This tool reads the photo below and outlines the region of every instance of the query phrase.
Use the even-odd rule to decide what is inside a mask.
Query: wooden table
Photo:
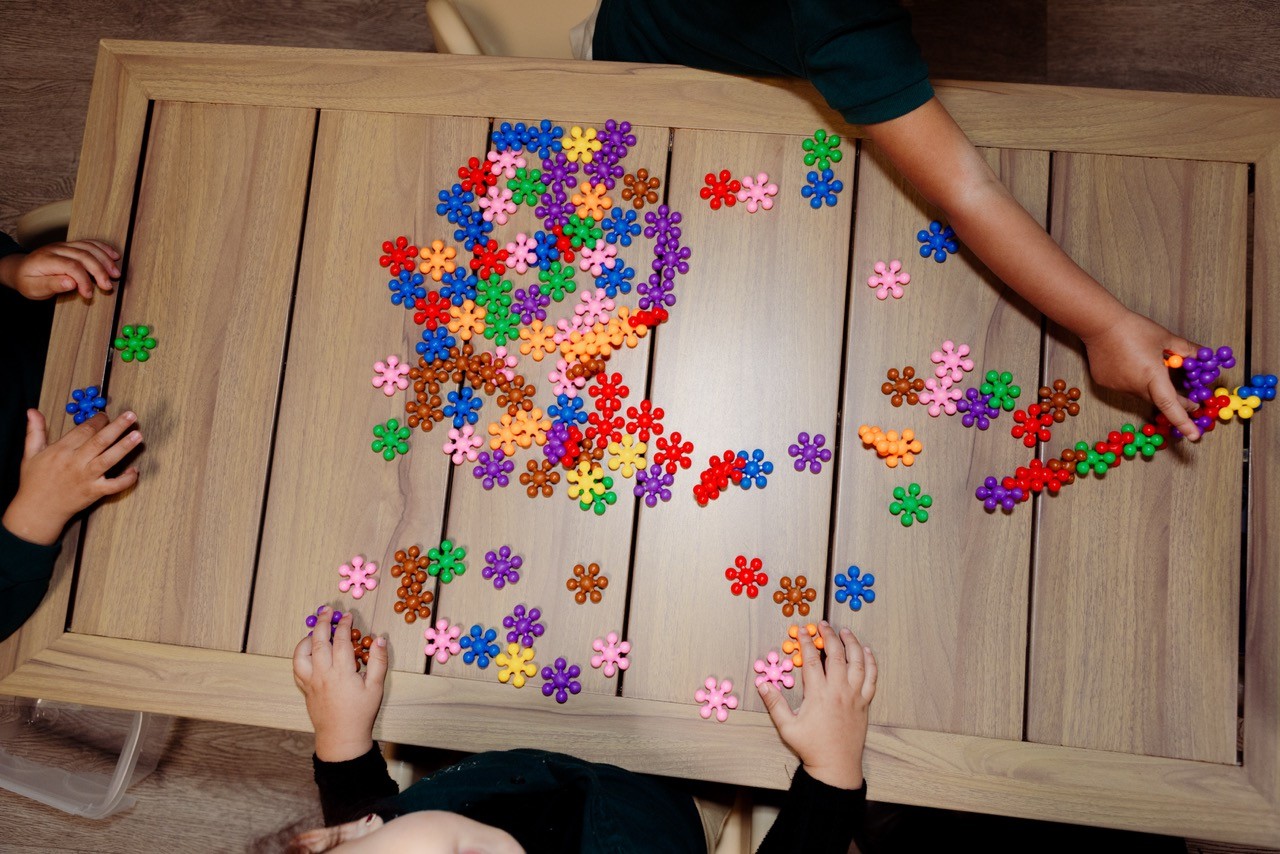
[[[537,745],[661,774],[782,788],[795,764],[750,690],[752,660],[781,642],[788,621],[771,601],[731,598],[722,572],[738,554],[761,556],[771,576],[807,574],[822,612],[875,646],[882,669],[865,764],[877,799],[1280,846],[1280,538],[1280,479],[1266,451],[1254,467],[1242,450],[1280,448],[1280,412],[1221,428],[1197,447],[1174,449],[1003,515],[988,516],[971,494],[978,481],[1028,461],[1003,419],[985,434],[889,404],[878,388],[888,366],[930,368],[929,353],[948,337],[972,345],[980,368],[1011,370],[1028,391],[1051,377],[1087,382],[1080,349],[963,252],[941,266],[917,257],[915,232],[937,216],[868,143],[799,82],[745,80],[667,67],[105,41],[100,51],[77,187],[71,237],[99,237],[125,247],[126,276],[120,294],[59,303],[42,407],[58,436],[71,424],[61,412],[70,389],[103,382],[114,407],[136,409],[147,438],[139,488],[70,529],[49,595],[37,615],[0,649],[0,692],[295,729],[309,727],[287,658],[317,602],[336,601],[337,565],[358,552],[388,568],[395,549],[451,537],[469,549],[472,573],[438,592],[437,614],[493,626],[518,600],[544,608],[550,626],[537,660],[563,654],[585,665],[592,637],[620,629],[635,643],[634,664],[619,681],[586,667],[583,693],[562,706],[453,661],[425,672],[421,628],[394,615],[392,579],[353,605],[360,627],[389,634],[393,667],[377,737],[468,750]],[[626,163],[664,177],[665,201],[681,212],[693,257],[670,322],[610,364],[697,446],[697,463],[727,448],[764,448],[779,467],[766,490],[732,491],[703,510],[690,497],[694,472],[680,474],[672,503],[639,509],[622,479],[619,504],[597,518],[564,498],[529,500],[518,486],[487,492],[437,450],[444,431],[413,435],[411,454],[389,465],[369,451],[370,428],[402,407],[369,387],[373,360],[411,352],[419,329],[388,300],[376,248],[394,234],[450,238],[433,205],[465,158],[484,152],[495,121],[546,117],[582,126],[628,118],[638,139]],[[1254,99],[951,82],[938,93],[1017,198],[1079,262],[1133,307],[1199,341],[1233,344],[1251,370],[1280,366],[1280,104]],[[819,213],[803,203],[800,141],[818,126],[846,135],[842,202]],[[737,175],[767,171],[783,188],[772,212],[712,211],[697,196],[703,173],[724,168]],[[1147,414],[1132,401],[1087,387],[1084,412],[1055,435],[1053,450]],[[918,430],[926,448],[912,470],[890,470],[860,446],[855,430],[863,423]],[[698,718],[692,691],[709,674],[733,679],[745,706],[721,726]],[[936,498],[930,522],[904,529],[885,512],[891,488],[913,479]],[[784,450],[800,429],[832,436],[836,459],[818,475],[794,473]],[[128,322],[151,322],[161,346],[145,366],[110,359],[113,330]],[[520,586],[497,593],[479,577],[481,554],[505,542],[526,558]],[[832,576],[853,563],[876,574],[877,601],[856,614],[833,600]],[[877,301],[864,283],[875,261],[901,257],[914,277],[903,300]],[[575,562],[601,563],[611,583],[601,604],[577,606],[563,586]],[[642,238],[622,255],[645,277],[653,242]],[[547,365],[522,361],[545,406]],[[1237,753],[1237,688],[1242,660],[1244,753]]]

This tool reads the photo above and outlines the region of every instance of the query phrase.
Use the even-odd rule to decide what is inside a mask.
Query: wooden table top
[[[790,624],[771,594],[800,574],[816,592],[810,617],[849,627],[874,648],[882,670],[868,751],[868,779],[888,799],[1179,832],[1179,809],[1213,806],[1222,838],[1275,841],[1277,690],[1277,545],[1258,520],[1276,501],[1274,475],[1241,463],[1246,447],[1275,447],[1277,416],[1223,425],[1195,448],[1178,447],[992,515],[972,495],[981,481],[1151,414],[1132,401],[1092,386],[1078,342],[1043,319],[963,248],[943,264],[920,258],[916,233],[940,217],[859,133],[825,111],[808,88],[668,68],[343,52],[103,43],[72,228],[127,247],[120,297],[59,303],[52,356],[42,408],[55,414],[71,389],[104,380],[112,407],[134,409],[147,438],[138,488],[95,509],[68,539],[49,603],[3,651],[0,689],[303,728],[286,661],[319,602],[352,611],[361,630],[389,634],[393,673],[380,736],[478,750],[536,743],[660,773],[781,787],[794,760],[777,740],[752,687],[754,660],[780,647]],[[694,447],[693,468],[676,473],[670,501],[648,508],[631,494],[636,479],[608,469],[618,500],[602,515],[582,511],[560,482],[551,498],[529,498],[515,478],[541,449],[517,452],[510,486],[490,490],[441,452],[449,421],[412,433],[409,453],[389,463],[369,449],[372,425],[403,416],[414,389],[388,397],[369,383],[376,359],[416,362],[422,327],[391,301],[378,247],[398,235],[462,247],[434,206],[470,156],[483,158],[501,122],[547,118],[567,129],[629,119],[637,139],[620,165],[657,175],[691,253],[667,321],[607,362],[631,389],[622,409],[649,399]],[[1244,362],[1228,378],[1280,365],[1275,299],[1276,139],[1280,108],[1270,101],[958,83],[938,90],[1010,191],[1076,260],[1130,306],[1199,342],[1235,345]],[[547,631],[534,645],[539,666],[561,656],[582,667],[582,693],[561,707],[530,686],[499,685],[495,669],[426,660],[422,628],[395,612],[394,552],[449,539],[467,548],[468,573],[433,589],[432,620],[497,628],[516,603],[542,610]],[[932,352],[948,339],[970,345],[976,370],[1012,371],[1029,404],[1038,386],[1058,377],[1083,388],[1082,411],[1033,452],[1010,436],[1007,412],[983,432],[915,406],[893,407],[880,388],[889,367],[933,375]],[[709,455],[759,448],[776,467],[765,488],[731,489],[703,508],[691,492]],[[837,206],[810,208],[801,143],[819,125],[844,135]],[[706,172],[765,173],[780,187],[771,210],[713,209],[698,195]],[[914,430],[924,447],[912,466],[888,467],[858,440],[860,424]],[[146,365],[102,358],[114,329],[137,321],[150,324],[161,344]],[[725,725],[700,720],[693,693],[708,676],[731,680],[742,704]],[[631,668],[611,679],[589,666],[593,640],[612,630],[632,642]],[[913,481],[934,498],[928,522],[904,527],[887,511],[892,489]],[[794,471],[787,449],[801,431],[825,434],[834,459],[818,473]],[[356,600],[337,591],[338,567],[356,554],[380,565],[378,587]],[[738,555],[760,558],[770,580],[758,598],[732,595],[724,573]],[[874,574],[876,599],[856,611],[836,600],[834,576],[853,566]],[[498,590],[481,576],[484,553],[506,545],[524,558],[520,582]],[[574,565],[595,562],[610,579],[600,602],[579,604],[565,585]],[[894,259],[912,276],[902,299],[879,300],[866,282],[876,262]],[[656,241],[641,234],[617,253],[639,283],[649,277]],[[554,405],[549,360],[522,357],[515,369],[537,387],[538,408]],[[524,206],[492,234],[502,244],[543,227]],[[1237,674],[1244,649],[1246,762],[1237,753]],[[549,307],[547,323],[573,316],[575,293]],[[503,409],[485,394],[477,434]],[[98,673],[67,686],[64,668]],[[537,280],[509,270],[515,289]],[[636,290],[615,302],[638,307]]]

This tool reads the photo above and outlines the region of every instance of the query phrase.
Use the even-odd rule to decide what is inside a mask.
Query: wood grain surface
[[[598,123],[613,114],[615,103],[625,103],[632,123],[756,133],[762,131],[806,135],[816,127],[834,128],[848,136],[862,135],[831,110],[807,82],[782,78],[756,79],[709,73],[673,66],[479,57],[106,41],[104,47],[117,53],[149,96],[160,99],[313,106],[328,109],[388,109],[417,113],[439,113],[445,103],[451,113],[485,117],[509,112],[504,82],[518,76],[531,83],[520,99],[528,115],[553,115],[563,110],[563,92],[588,87],[596,94],[595,106],[583,104],[579,118]],[[1280,109],[1271,99],[1118,91],[1015,84],[937,81],[936,94],[976,146],[1056,150],[1240,162],[1255,160],[1274,146],[1274,129]]]
[[[393,609],[398,583],[389,575],[395,551],[413,544],[434,545],[441,530],[449,464],[439,448],[446,435],[438,424],[431,433],[414,431],[408,454],[389,463],[370,449],[373,426],[395,417],[403,426],[412,388],[391,398],[371,385],[374,362],[393,354],[415,365],[421,328],[412,322],[412,312],[391,303],[387,271],[377,264],[382,242],[403,234],[415,239],[441,233],[434,209],[438,189],[452,185],[458,165],[484,146],[488,121],[340,112],[322,112],[273,465],[247,651],[287,656],[304,633],[303,618],[325,602],[355,614],[357,629],[388,635],[392,667],[422,673],[422,625],[408,625]],[[358,554],[378,564],[378,587],[358,600],[338,592],[339,566]]]
[[[94,238],[109,242],[123,252],[119,267],[127,278],[130,259],[126,252],[133,201],[148,113],[147,102],[138,88],[128,85],[122,65],[111,52],[100,51],[89,108],[78,184],[81,190],[73,206],[69,239]],[[48,425],[50,441],[54,441],[74,425],[64,408],[71,389],[101,383],[105,373],[118,290],[110,294],[96,293],[91,301],[75,295],[61,296],[54,314],[50,350],[45,366],[40,408]],[[56,639],[66,628],[68,603],[79,549],[70,546],[59,553],[46,597],[21,630],[0,643],[0,674],[8,674],[18,664]],[[64,534],[64,543],[78,544],[82,522],[76,518]]]
[[[987,514],[972,493],[988,474],[1010,472],[1032,454],[1008,434],[1012,416],[1006,411],[985,431],[962,426],[961,415],[930,417],[925,405],[894,407],[880,389],[890,368],[914,367],[917,378],[937,379],[931,356],[947,340],[970,346],[973,369],[957,386],[977,386],[986,370],[1010,371],[1023,388],[1021,405],[1034,398],[1039,381],[1040,315],[965,250],[941,264],[919,256],[916,233],[944,215],[921,198],[872,145],[864,143],[859,175],[842,420],[839,485],[836,502],[832,577],[854,565],[875,576],[876,601],[855,612],[834,600],[835,585],[830,588],[829,614],[835,625],[847,625],[875,650],[882,677],[871,717],[876,723],[1011,739],[1021,738],[1031,520],[1028,506],[1013,514]],[[985,150],[987,160],[1018,201],[1042,224],[1047,213],[1048,153]],[[912,466],[891,468],[858,438],[863,423],[898,432],[912,428],[923,449]],[[934,498],[927,522],[904,527],[887,512],[894,488],[915,482]],[[867,283],[876,262],[895,260],[912,276],[901,299],[879,300]]]
[[[1180,441],[1151,460],[1128,460],[1098,483],[1091,474],[1040,505],[1034,573],[1026,737],[1034,741],[1229,763],[1236,761],[1235,740],[1243,432],[1239,420],[1221,425],[1196,445]],[[1208,347],[1229,344],[1245,352],[1247,169],[1233,164],[1055,154],[1052,232],[1067,253],[1132,308]],[[1133,399],[1094,387],[1087,389],[1080,414],[1055,435],[1049,451],[1055,454],[1079,439],[1095,442],[1127,422],[1140,423],[1151,414]],[[1046,369],[1049,376],[1083,377],[1086,368],[1078,347],[1056,330],[1047,342]],[[1243,365],[1225,372],[1229,378],[1243,375]]]
[[[473,464],[466,463],[454,470],[446,532],[469,550],[467,576],[439,589],[439,613],[462,626],[465,633],[473,623],[498,629],[498,644],[505,648],[507,631],[501,621],[518,602],[541,611],[547,631],[534,645],[539,669],[562,657],[582,670],[580,682],[585,690],[615,694],[619,682],[590,667],[593,639],[624,628],[635,508],[634,481],[606,468],[618,500],[603,516],[581,510],[576,499],[568,499],[564,469],[551,497],[530,498],[517,480],[529,460],[543,460],[542,449],[536,446],[513,457],[515,467],[509,487],[485,490],[472,473]],[[637,143],[620,164],[630,172],[643,166],[661,178],[665,173],[669,135],[668,128],[634,127]],[[622,374],[631,394],[623,404],[638,405],[646,387],[651,335],[636,348],[615,352],[608,361],[608,372]],[[508,544],[524,561],[518,585],[497,590],[481,576],[486,552]],[[609,580],[600,603],[578,604],[566,584],[576,564],[597,563]],[[544,413],[557,400],[547,374],[556,366],[556,356],[548,356],[539,362],[523,355],[515,369],[538,387],[536,403]],[[618,256],[636,271],[636,282],[646,279],[653,254],[653,239],[639,235],[628,248],[619,246]],[[549,307],[547,325],[572,316],[581,296],[595,280],[575,262],[577,291]],[[519,233],[532,234],[543,227],[531,207],[522,206],[507,224],[494,229],[503,246]],[[428,661],[432,674],[496,681],[496,665],[483,670],[454,659],[443,665]],[[476,431],[488,438],[486,425],[505,412],[487,398]],[[516,290],[537,282],[536,268],[524,274],[507,271]],[[615,304],[635,308],[638,298],[634,289],[630,295],[619,294]],[[585,389],[580,392],[584,412],[594,412],[594,400]],[[568,132],[580,119],[551,117]],[[616,205],[627,205],[620,196],[622,181],[608,194]],[[518,119],[494,118],[494,127]],[[482,340],[483,349],[492,350],[492,343]],[[518,354],[518,342],[507,349]],[[542,683],[533,679],[531,691]],[[636,219],[643,225],[643,210]]]
[[[1250,424],[1251,458],[1249,469],[1249,501],[1247,521],[1252,533],[1248,541],[1245,598],[1246,615],[1245,638],[1244,754],[1251,781],[1271,802],[1280,802],[1280,689],[1280,622],[1272,616],[1280,609],[1280,549],[1268,534],[1280,509],[1280,473],[1267,464],[1265,450],[1280,447],[1280,418]],[[1280,313],[1280,145],[1254,168],[1252,299],[1250,373],[1280,373]]]
[[[871,726],[865,757],[866,775],[879,800],[1144,830],[1264,845],[1280,842],[1280,818],[1250,785],[1244,768],[1222,765],[888,727]],[[514,691],[495,682],[424,677],[392,671],[374,735],[381,740],[470,751],[533,745],[649,773],[785,790],[796,762],[764,713],[738,711],[724,725],[702,721],[688,705],[583,694],[563,708],[530,691]],[[304,704],[292,682],[287,659],[67,634],[3,683],[5,689],[29,695],[299,730],[309,729]],[[239,703],[225,702],[229,689],[243,692]],[[155,682],[173,686],[173,690],[155,691]]]
[[[692,468],[677,473],[671,502],[641,509],[633,572],[629,633],[638,653],[623,682],[624,696],[689,703],[708,676],[731,680],[744,708],[762,709],[754,687],[753,661],[782,646],[790,622],[771,598],[781,576],[805,575],[818,596],[811,621],[821,616],[831,497],[831,469],[819,475],[794,472],[786,449],[800,431],[834,434],[842,339],[840,318],[844,309],[856,147],[848,143],[835,171],[845,186],[839,205],[814,211],[800,195],[806,174],[800,136],[676,131],[672,152],[669,204],[683,214],[681,242],[692,249],[689,274],[678,278],[670,321],[656,332],[651,398],[666,411],[666,430],[675,430],[694,445]],[[776,467],[765,488],[746,491],[733,485],[716,500],[699,508],[691,491],[710,456],[759,448]],[[706,173],[724,169],[737,176],[766,172],[779,188],[773,209],[750,214],[743,205],[713,211],[698,195]],[[732,595],[725,571],[739,555],[761,559],[769,582],[756,599]]]
[[[74,624],[82,632],[227,649],[241,648],[259,526],[264,481],[304,200],[315,114],[307,110],[160,103],[155,106],[146,166],[139,195],[130,274],[122,295],[121,324],[147,324],[160,344],[146,363],[114,361],[107,392],[115,407],[128,406],[137,413],[145,444],[138,461],[139,485],[127,498],[104,501],[88,524]]]

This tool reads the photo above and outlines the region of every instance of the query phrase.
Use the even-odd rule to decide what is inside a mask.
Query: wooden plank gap
[[[245,618],[240,651],[245,653],[248,648],[249,628],[261,559],[261,551],[269,498],[272,466],[274,462],[285,376],[288,364],[287,358],[298,289],[298,285],[311,200],[311,191],[319,129],[320,110],[314,112],[311,145],[305,182],[302,212],[300,221],[293,276],[286,319],[282,356],[275,397],[275,404],[271,427],[266,469],[264,475],[257,539],[254,550],[254,559],[249,581],[249,593],[245,608]]]
[[[135,224],[146,161],[155,101],[148,100],[135,176],[125,243],[120,249],[121,255],[119,262],[120,274],[114,295],[111,330],[119,329],[122,310],[122,293],[127,284]],[[70,631],[75,608],[85,541],[92,514],[87,510],[79,514],[82,521],[75,531],[75,545],[68,599],[63,630]],[[100,384],[104,396],[108,396],[112,365],[112,340],[109,335],[103,354],[102,378]],[[140,451],[135,448],[116,468],[117,472],[134,460]]]
[[[843,392],[847,378],[849,345],[851,336],[850,312],[853,308],[852,296],[853,292],[854,268],[853,261],[856,239],[858,186],[862,156],[862,140],[857,138],[854,142],[853,174],[850,184],[850,202],[852,209],[849,226],[849,238],[844,264],[846,272],[846,281],[840,334],[841,338],[838,383],[833,395],[836,402],[835,413],[835,426],[832,445],[832,476],[828,533],[828,544],[824,567],[827,590],[834,590],[834,575],[840,482],[841,460],[844,444],[842,440],[845,403]],[[831,597],[822,597],[822,617],[830,622],[833,616],[831,612],[833,606]]]
[[[632,592],[635,578],[635,565],[642,500],[635,501],[630,547],[628,558],[628,571],[620,638],[627,641],[630,625]],[[661,324],[650,330],[650,340],[645,377],[644,395],[642,399],[651,399],[654,368]],[[674,146],[675,128],[668,128],[668,135],[661,200],[660,204],[668,204],[668,195],[670,182],[671,156]],[[623,685],[627,670],[618,670],[616,684],[616,696],[623,696]],[[653,437],[654,446],[656,451],[656,437]],[[653,452],[648,455],[652,461]]]

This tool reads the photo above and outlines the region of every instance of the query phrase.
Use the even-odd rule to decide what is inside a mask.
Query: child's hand
[[[803,665],[801,669],[804,697],[798,711],[792,712],[785,698],[766,681],[759,686],[760,695],[782,739],[800,757],[810,777],[843,790],[862,787],[862,757],[868,725],[868,709],[875,693],[878,667],[870,647],[862,646],[851,630],[842,629],[838,635],[826,621],[819,626],[826,653],[825,669],[818,651],[805,631],[799,632]]]
[[[120,273],[117,263],[121,255],[109,244],[95,239],[48,244],[27,254],[16,254],[0,259],[0,283],[12,288],[30,300],[40,300],[76,289],[85,299],[92,298],[94,285],[105,292],[111,292]]]
[[[47,431],[43,414],[33,409],[27,412],[28,420],[23,460],[21,464],[19,489],[3,516],[3,525],[10,533],[29,542],[46,545],[56,542],[71,517],[106,496],[121,492],[137,482],[138,468],[131,467],[117,477],[109,478],[105,474],[141,443],[141,433],[133,428],[136,414],[127,411],[109,423],[106,415],[100,413],[74,428],[52,445],[47,445]]]
[[[1195,406],[1176,392],[1163,359],[1163,351],[1168,350],[1184,356],[1193,356],[1198,347],[1139,313],[1126,311],[1115,323],[1093,338],[1084,340],[1092,376],[1100,385],[1145,399],[1153,403],[1186,438],[1197,441],[1201,433],[1187,414]]]
[[[332,610],[326,606],[318,613],[316,629],[300,641],[294,652],[293,663],[295,682],[304,694],[307,709],[316,734],[316,755],[321,761],[336,762],[358,758],[371,748],[374,722],[381,705],[388,662],[385,637],[377,638],[370,651],[370,659],[363,676],[358,672],[350,639],[352,616],[345,613],[331,635],[324,629],[329,626]]]

